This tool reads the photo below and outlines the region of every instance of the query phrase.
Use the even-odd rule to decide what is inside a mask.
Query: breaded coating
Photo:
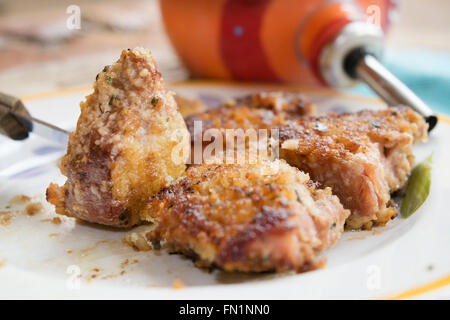
[[[189,147],[189,135],[182,117],[178,111],[172,93],[165,90],[163,86],[163,80],[149,51],[142,47],[122,52],[120,59],[97,75],[93,93],[80,104],[81,114],[78,120],[76,131],[70,135],[67,151],[60,167],[62,174],[68,178],[62,188],[52,183],[47,190],[47,200],[55,205],[57,213],[75,217],[92,222],[117,227],[129,227],[139,222],[139,213],[146,205],[148,198],[182,174],[185,169],[185,162],[188,156],[181,156],[173,151]]]
[[[158,221],[158,225],[152,234],[153,241],[166,241],[171,249],[194,258],[200,266],[206,267],[215,266],[227,271],[258,272],[268,271],[307,270],[317,266],[314,258],[318,253],[335,244],[341,236],[345,220],[349,214],[348,210],[344,210],[337,197],[332,195],[329,188],[322,190],[316,188],[307,175],[279,160],[273,162],[262,160],[254,164],[204,164],[189,168],[186,172],[176,183],[154,195],[143,218],[152,221]]]
[[[198,132],[194,132],[194,121],[202,121],[202,133],[211,128],[222,129],[269,129],[275,126],[281,125],[286,121],[292,119],[296,119],[302,116],[314,115],[316,109],[314,104],[309,101],[302,95],[295,93],[269,92],[263,92],[254,94],[235,100],[224,103],[221,107],[187,117],[186,122],[188,128],[191,135],[191,142],[202,138]]]
[[[364,111],[345,115],[330,114],[320,117],[308,117],[288,122],[279,127],[280,141],[280,157],[289,163],[310,174],[311,179],[331,188],[346,208],[351,210],[351,214],[346,223],[349,228],[370,228],[374,225],[383,225],[396,215],[396,210],[389,207],[390,194],[404,186],[412,169],[414,158],[412,154],[412,145],[427,138],[427,124],[421,116],[406,106],[377,111]]]
[[[296,118],[300,116],[310,116],[316,114],[316,106],[312,103],[304,96],[302,94],[290,92],[258,92],[224,103],[224,106],[233,107],[245,107],[270,110],[277,114],[283,112],[287,114],[288,116]]]
[[[200,113],[204,112],[208,109],[207,105],[202,102],[201,100],[197,99],[190,99],[177,93],[174,97],[178,107],[178,109],[184,119],[191,115]]]

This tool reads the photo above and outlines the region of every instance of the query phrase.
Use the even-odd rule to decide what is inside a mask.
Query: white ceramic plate
[[[63,218],[62,224],[53,224],[48,220],[55,216],[52,206],[46,204],[44,212],[31,216],[21,213],[14,215],[9,224],[0,225],[0,298],[100,298],[231,299],[365,298],[450,298],[450,210],[447,201],[450,194],[450,168],[448,164],[450,157],[450,122],[444,118],[426,143],[415,147],[415,154],[418,162],[433,152],[434,163],[431,193],[425,204],[409,219],[396,218],[385,227],[363,232],[346,232],[340,242],[324,254],[328,264],[324,269],[302,274],[260,275],[227,274],[217,270],[211,273],[196,268],[190,260],[178,255],[170,255],[165,252],[136,252],[120,240],[131,231],[120,231],[77,222],[70,218]],[[8,201],[19,193],[31,196],[33,201],[44,202],[45,189],[50,182],[62,183],[64,179],[56,167],[57,159],[65,152],[64,147],[34,136],[23,142],[14,142],[0,136],[0,211],[7,211]],[[317,103],[319,112],[348,110],[353,111],[365,108],[384,108],[379,101],[343,95],[330,91],[290,87],[239,85],[216,83],[187,82],[170,85],[173,90],[190,97],[199,97],[211,104],[219,103],[221,99],[262,90],[299,90]],[[68,90],[24,98],[26,105],[34,116],[68,129],[74,129],[79,110],[78,104],[89,91],[88,87]],[[184,283],[184,288],[174,288],[174,283]]]

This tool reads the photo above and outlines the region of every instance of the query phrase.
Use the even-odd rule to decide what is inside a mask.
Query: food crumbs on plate
[[[59,234],[57,233],[53,233],[49,234],[49,238],[50,236],[51,238],[59,236]]]
[[[103,276],[102,275],[101,279],[104,280],[112,279],[117,277],[117,275],[115,274],[111,274]]]
[[[1,225],[5,226],[10,224],[13,217],[13,212],[9,211],[0,211],[0,225]]]
[[[185,284],[179,279],[175,279],[175,281],[173,283],[172,288],[176,290],[182,289],[185,288]]]
[[[52,222],[50,223],[54,224],[58,225],[62,223],[62,222],[61,218],[57,217],[55,217],[51,219],[43,219],[39,221],[44,222]]]
[[[40,203],[29,203],[25,208],[25,213],[30,216],[32,216],[38,213],[42,212],[43,208],[43,205]]]
[[[120,268],[124,269],[122,268],[125,268],[129,263],[129,259],[126,259],[121,263]]]
[[[7,259],[5,258],[1,259],[0,260],[0,268],[5,266],[7,261]]]
[[[105,240],[104,240],[96,242],[92,247],[90,247],[83,249],[80,250],[80,255],[81,257],[85,257],[89,255],[92,251],[96,250],[102,245],[111,244],[109,243],[113,243],[116,241]]]
[[[137,251],[148,251],[152,249],[151,245],[147,240],[144,234],[134,232],[122,238],[122,242],[130,246]]]
[[[8,204],[11,205],[22,205],[30,201],[32,199],[28,196],[24,195],[17,195],[15,196],[9,200]]]
[[[55,218],[51,219],[51,223],[56,224],[61,224],[62,222],[61,218],[57,217],[53,217]]]
[[[71,250],[66,250],[66,253],[69,254],[73,253],[73,251]]]
[[[427,268],[428,271],[433,271],[434,269],[434,265],[429,265]]]
[[[135,264],[139,262],[139,260],[135,259],[134,258],[131,262],[129,259],[125,259],[120,265],[120,268],[123,269],[129,265]]]

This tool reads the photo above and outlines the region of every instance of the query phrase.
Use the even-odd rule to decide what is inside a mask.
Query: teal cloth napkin
[[[384,65],[429,105],[432,109],[439,113],[450,115],[450,54],[420,50],[395,50],[391,49],[386,51],[383,61]],[[367,96],[376,96],[366,85],[361,85],[345,91],[355,94]]]

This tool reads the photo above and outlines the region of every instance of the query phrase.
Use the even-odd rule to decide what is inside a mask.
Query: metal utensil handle
[[[31,132],[55,142],[56,142],[66,145],[68,137],[71,133],[69,131],[62,129],[50,123],[32,117],[25,107],[20,99],[0,92],[0,133],[9,137],[15,140],[22,140],[28,137]]]
[[[31,122],[27,121],[26,117],[30,115],[19,98],[2,93],[0,93],[0,133],[9,137],[15,140],[22,140],[27,138],[29,134],[33,127]],[[23,115],[23,117],[17,116],[19,115]]]
[[[431,109],[414,93],[404,84],[390,72],[373,56],[369,54],[365,54],[356,65],[355,72],[356,77],[368,85],[389,105],[404,105],[409,106],[424,117],[429,125],[428,131],[430,131],[436,126],[438,119]]]

